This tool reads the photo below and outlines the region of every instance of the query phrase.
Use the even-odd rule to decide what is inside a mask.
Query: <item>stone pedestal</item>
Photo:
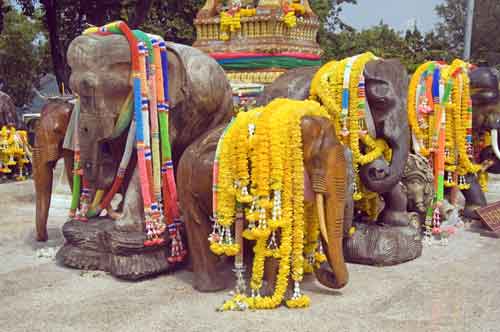
[[[344,240],[344,255],[347,262],[380,266],[386,266],[395,265],[416,259],[421,256],[423,247],[422,240],[419,229],[412,226],[402,226],[398,227],[375,224],[355,223],[356,231],[353,236]]]
[[[107,218],[98,218],[85,222],[72,220],[64,224],[63,232],[66,242],[56,255],[58,262],[70,267],[87,270],[99,270],[108,272],[118,278],[128,280],[136,280],[152,276],[169,271],[171,267],[167,260],[170,249],[169,240],[160,246],[146,247],[143,244],[146,238],[144,232],[125,232],[116,230],[114,220]]]

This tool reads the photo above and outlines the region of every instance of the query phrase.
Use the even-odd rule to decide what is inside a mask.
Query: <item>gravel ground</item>
[[[500,331],[500,290],[494,285],[500,273],[500,240],[470,229],[460,231],[450,238],[449,246],[435,245],[424,249],[423,256],[415,261],[393,267],[372,267],[349,264],[350,284],[342,291],[332,291],[322,287],[312,278],[307,279],[303,289],[312,299],[311,308],[300,310],[281,308],[273,311],[216,313],[215,309],[227,298],[227,292],[201,294],[191,288],[191,272],[181,271],[136,283],[119,281],[102,272],[84,272],[59,266],[52,260],[53,251],[64,242],[60,230],[65,219],[66,209],[56,207],[51,212],[49,223],[49,243],[37,243],[34,239],[34,191],[32,182],[0,184],[0,210],[3,214],[0,218],[0,331],[121,331],[362,331]],[[500,195],[493,193],[492,199],[500,199]]]

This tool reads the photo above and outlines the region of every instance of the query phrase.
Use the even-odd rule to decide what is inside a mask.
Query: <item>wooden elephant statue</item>
[[[69,183],[72,184],[73,155],[72,151],[63,149],[63,143],[73,106],[70,102],[62,100],[60,101],[51,101],[43,107],[38,125],[35,131],[35,144],[33,148],[33,174],[35,186],[36,198],[36,239],[39,241],[47,241],[48,237],[47,232],[47,222],[52,192],[53,176],[53,171],[56,164],[59,159],[64,158],[65,171],[68,178]]]
[[[366,63],[363,70],[365,99],[366,109],[363,130],[375,138],[384,140],[392,152],[391,159],[377,158],[360,167],[359,172],[361,183],[366,189],[381,196],[385,204],[382,211],[375,211],[377,223],[367,223],[359,222],[366,219],[365,213],[356,208],[354,214],[354,224],[357,230],[344,240],[344,251],[347,261],[375,265],[392,265],[415,259],[421,255],[422,247],[419,231],[411,225],[407,211],[407,199],[400,181],[403,174],[410,150],[410,133],[406,111],[408,79],[404,66],[397,60],[372,59]],[[318,99],[317,84],[328,68],[328,64],[321,68],[315,67],[293,69],[287,72],[266,88],[258,103],[265,103],[273,98],[282,97],[304,100],[312,96]],[[354,209],[354,199],[349,198],[349,206]],[[338,103],[332,107],[340,110],[343,106]],[[360,140],[360,147],[365,145]],[[318,98],[324,103],[329,102]]]
[[[68,62],[72,70],[70,80],[71,88],[79,97],[79,113],[71,119],[75,131],[66,133],[67,149],[78,150],[81,182],[80,206],[75,205],[76,217],[64,225],[63,232],[67,242],[57,255],[62,263],[76,268],[105,270],[120,278],[135,280],[169,270],[169,259],[179,256],[168,250],[167,245],[174,241],[168,236],[171,229],[166,227],[166,220],[177,204],[174,196],[169,196],[176,185],[168,175],[175,169],[184,150],[203,133],[229,121],[232,115],[232,91],[223,71],[214,60],[200,51],[188,46],[162,41],[160,37],[130,30],[124,22],[115,22],[98,29],[91,29],[72,41],[68,50]],[[119,189],[123,194],[120,210],[112,211],[109,203]],[[154,106],[155,116],[146,116],[142,109]],[[145,196],[158,202],[163,198],[163,204],[146,203]],[[145,152],[146,141],[149,147],[157,141],[158,151],[153,147]],[[156,132],[144,131],[146,122],[149,128],[157,127]],[[107,211],[107,218],[97,218],[102,211]],[[161,173],[162,183],[156,184]],[[172,201],[166,202],[164,197],[171,197]],[[146,181],[149,189],[144,190]],[[166,136],[159,133],[159,127]]]
[[[496,69],[488,67],[479,67],[469,71],[472,105],[473,109],[472,118],[472,123],[475,142],[481,142],[481,136],[490,135],[490,143],[485,146],[476,146],[479,154],[479,160],[483,165],[487,165],[487,171],[496,174],[500,174],[500,151],[498,147],[498,131],[500,128],[500,99],[499,82]],[[478,219],[475,209],[488,205],[487,204],[485,195],[476,177],[472,175],[467,175],[467,182],[470,183],[470,189],[462,191],[466,200],[466,207],[464,211],[465,216],[472,219]]]
[[[305,178],[311,179],[311,188],[301,186],[301,190],[312,190],[310,199],[316,202],[315,206],[319,215],[325,216],[322,234],[323,243],[330,268],[321,267],[314,270],[319,281],[327,287],[338,289],[346,285],[348,281],[348,274],[343,253],[342,240],[351,226],[350,216],[345,216],[346,195],[349,195],[348,188],[349,179],[345,148],[339,143],[333,127],[328,119],[317,116],[306,116],[300,121]],[[210,245],[208,238],[214,226],[211,220],[213,199],[212,194],[213,169],[217,146],[226,125],[222,125],[198,138],[184,153],[179,163],[177,178],[179,189],[179,200],[184,215],[190,252],[191,265],[194,272],[193,288],[203,292],[215,291],[227,288],[232,279],[220,272],[222,261],[208,249]],[[270,285],[276,276],[271,272],[268,277]],[[302,107],[297,103],[296,108]]]

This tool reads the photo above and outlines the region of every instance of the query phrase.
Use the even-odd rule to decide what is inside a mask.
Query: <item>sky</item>
[[[432,30],[435,23],[439,22],[439,18],[436,14],[434,9],[436,5],[442,3],[444,0],[357,0],[357,5],[344,4],[341,16],[343,21],[357,29],[361,29],[370,27],[379,23],[381,19],[387,24],[398,31],[405,30],[409,27],[413,27],[415,20],[419,30],[426,32]]]

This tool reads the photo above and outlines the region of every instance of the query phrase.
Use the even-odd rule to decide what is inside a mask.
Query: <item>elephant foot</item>
[[[64,245],[57,254],[58,261],[67,266],[79,269],[105,271],[118,278],[128,280],[138,280],[172,270],[173,266],[168,263],[170,247],[168,240],[165,244],[152,247],[144,247],[145,233],[133,231],[128,232],[118,231],[113,220],[106,218],[91,219],[86,224],[75,220],[68,221],[63,227],[63,234],[66,241]]]
[[[410,225],[410,219],[407,212],[406,211],[388,210],[384,209],[380,214],[378,218],[378,222],[387,225],[392,226],[405,227]]]
[[[193,287],[197,290],[201,292],[215,292],[227,289],[230,285],[230,282],[228,278],[227,273],[219,272],[208,272],[204,271],[202,272],[196,272],[194,278],[193,283]]]
[[[463,211],[463,217],[467,219],[476,220],[480,219],[480,218],[476,211],[479,208],[481,208],[481,206],[473,204],[466,204]]]
[[[46,242],[48,239],[48,235],[46,229],[45,231],[41,231],[37,232],[36,239],[39,242]]]
[[[396,227],[391,227],[384,225],[355,223],[356,231],[351,237],[344,240],[344,253],[345,257],[348,262],[370,265],[385,266],[395,265],[415,259],[421,255],[422,251],[422,244],[420,231],[412,226]]]

